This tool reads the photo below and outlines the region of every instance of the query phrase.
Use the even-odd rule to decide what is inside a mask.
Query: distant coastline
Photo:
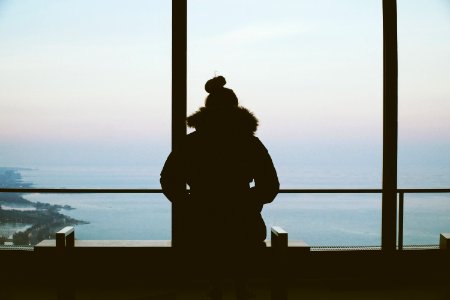
[[[62,209],[67,210],[74,209],[67,205],[55,205],[39,202],[32,202],[24,198],[22,193],[0,193],[0,245],[8,244],[21,245],[34,245],[45,239],[54,238],[55,232],[66,226],[84,224],[88,224],[88,222],[72,218],[61,213]],[[0,167],[0,187],[7,188],[25,188],[32,187],[32,183],[23,181],[20,172],[23,168]],[[5,229],[17,228],[22,229],[12,233]]]

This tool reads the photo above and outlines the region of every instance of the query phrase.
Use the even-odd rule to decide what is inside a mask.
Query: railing
[[[39,193],[62,194],[100,193],[105,194],[109,193],[116,194],[157,194],[162,193],[162,189],[136,189],[104,188],[0,188],[0,193]],[[397,242],[398,246],[398,250],[403,250],[403,232],[404,210],[404,202],[405,194],[410,193],[450,193],[450,188],[440,188],[438,189],[397,189],[398,199],[398,237]],[[383,189],[281,189],[278,193],[285,194],[381,194]]]

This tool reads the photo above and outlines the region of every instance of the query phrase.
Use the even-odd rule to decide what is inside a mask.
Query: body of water
[[[263,215],[268,228],[274,225],[283,226],[289,233],[290,239],[301,239],[314,246],[325,245],[381,245],[381,194],[279,194],[273,203],[264,206]],[[171,239],[171,203],[161,194],[26,194],[25,198],[32,201],[71,206],[76,209],[61,211],[67,215],[90,223],[76,226],[76,236],[80,239],[106,240],[111,239],[133,240],[150,239]],[[34,187],[84,188],[160,188],[159,181],[160,166],[112,168],[108,167],[43,167],[27,170],[21,170],[23,181],[32,183]],[[438,244],[440,232],[450,232],[450,194],[406,194],[405,201],[404,244]],[[289,166],[285,168],[277,167],[282,188],[381,188],[381,170],[366,166],[324,169]],[[445,167],[431,167],[416,169],[409,167],[399,180],[399,187],[408,188],[448,188],[450,175]],[[415,175],[420,173],[421,181]]]

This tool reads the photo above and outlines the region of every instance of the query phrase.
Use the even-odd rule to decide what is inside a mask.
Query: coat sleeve
[[[187,194],[186,187],[185,170],[183,160],[180,152],[172,151],[168,157],[165,163],[161,172],[160,182],[164,195],[172,202],[178,202],[186,198]]]
[[[256,146],[254,166],[255,169],[254,176],[255,185],[252,189],[253,196],[257,203],[261,205],[272,202],[278,193],[280,186],[276,170],[267,149],[257,137],[256,139]]]

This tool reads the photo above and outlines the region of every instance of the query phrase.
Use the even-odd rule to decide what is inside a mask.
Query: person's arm
[[[255,169],[254,177],[255,185],[252,189],[253,196],[256,201],[261,205],[272,202],[278,193],[280,185],[276,171],[271,158],[266,148],[258,138],[256,138]]]
[[[186,181],[185,176],[184,165],[179,152],[173,152],[168,156],[161,173],[160,181],[163,192],[166,197],[172,202],[177,202],[186,198],[187,194],[186,189]]]

